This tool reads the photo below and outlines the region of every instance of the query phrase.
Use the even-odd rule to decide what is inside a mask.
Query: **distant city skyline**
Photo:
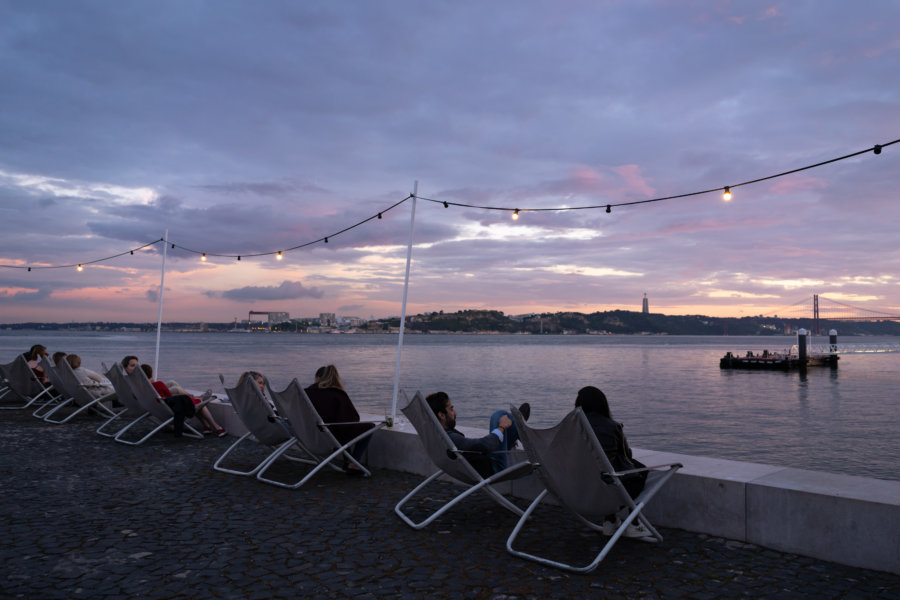
[[[402,0],[390,3],[203,3],[83,0],[76,3],[4,3],[0,9],[0,72],[5,92],[0,99],[0,287],[0,322],[157,321],[163,244],[129,252],[167,236],[163,321],[228,322],[252,308],[312,315],[327,312],[378,318],[400,314],[410,230],[413,234],[407,314],[488,308],[509,314],[641,310],[646,291],[652,311],[671,315],[744,316],[765,314],[817,294],[853,305],[900,311],[900,255],[895,224],[900,216],[900,144],[791,175],[733,188],[729,202],[718,192],[644,204],[647,199],[720,189],[871,148],[900,138],[900,34],[897,2],[623,3],[458,2],[434,5]],[[416,187],[421,200],[402,202]]]

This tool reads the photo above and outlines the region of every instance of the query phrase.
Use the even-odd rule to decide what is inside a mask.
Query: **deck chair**
[[[10,364],[0,365],[0,379],[4,380],[4,388],[1,398],[11,394],[19,398],[21,402],[14,405],[1,405],[0,409],[17,409],[28,408],[34,405],[41,405],[54,400],[58,395],[52,387],[42,383],[35,375],[24,356],[20,354]]]
[[[278,392],[268,388],[282,422],[292,434],[294,443],[284,445],[274,452],[263,467],[257,474],[257,479],[270,484],[291,489],[298,489],[323,468],[328,467],[343,473],[344,469],[333,463],[339,459],[354,463],[367,477],[372,474],[368,469],[351,456],[350,449],[353,445],[384,427],[386,422],[374,423],[374,427],[358,435],[344,444],[338,441],[328,427],[330,425],[341,425],[347,423],[324,423],[308,396],[295,377],[284,391]],[[266,473],[279,457],[286,453],[289,449],[299,450],[305,460],[313,461],[315,465],[311,471],[294,483],[287,483],[266,477]]]
[[[101,436],[113,438],[130,424],[141,418],[146,417],[149,413],[140,404],[134,394],[130,385],[126,379],[126,375],[121,365],[116,361],[111,368],[107,368],[105,364],[101,363],[105,372],[105,375],[113,385],[119,403],[124,406],[124,410],[120,411],[105,421],[95,432]]]
[[[63,381],[50,357],[46,356],[40,360],[40,366],[48,378],[56,396],[51,400],[44,402],[32,413],[35,417],[43,419],[54,407],[63,402],[69,401],[73,397],[73,393],[68,390],[67,384]]]
[[[220,374],[219,376],[231,404],[241,421],[248,431],[229,447],[225,451],[212,466],[216,471],[243,476],[255,475],[275,457],[282,456],[281,449],[295,444],[295,439],[289,430],[280,422],[269,404],[262,395],[255,381],[247,376],[243,382],[232,388],[225,387],[224,377]],[[259,444],[274,449],[250,470],[240,470],[223,467],[222,463],[247,440],[253,440]],[[283,454],[287,458],[294,458],[287,454]]]
[[[51,366],[49,361],[45,360],[42,365],[56,388],[57,383],[61,386],[63,393],[69,397],[61,402],[43,416],[45,422],[56,424],[66,423],[79,414],[91,411],[108,418],[116,415],[117,413],[102,403],[112,399],[115,393],[111,392],[99,397],[94,397],[88,389],[79,382],[70,364],[65,360],[61,360],[58,365]],[[75,407],[74,411],[62,418],[55,416],[66,407]],[[50,375],[51,371],[55,371],[55,375]]]
[[[162,400],[141,368],[137,368],[129,375],[125,375],[125,379],[129,385],[134,396],[142,410],[148,413],[139,417],[124,427],[115,435],[114,440],[127,445],[135,446],[143,444],[159,432],[172,425],[174,419],[174,415],[170,407]],[[153,424],[153,428],[137,440],[127,438],[126,435],[137,425],[148,421]],[[184,436],[202,440],[203,435],[186,421],[184,425]],[[209,402],[211,398],[195,406],[198,411]]]
[[[494,484],[527,476],[532,472],[531,464],[527,461],[521,461],[485,479],[464,457],[464,453],[458,450],[444,429],[421,393],[417,391],[412,400],[401,410],[415,428],[429,458],[438,467],[437,471],[428,477],[403,498],[394,508],[395,513],[407,524],[415,529],[422,529],[473,493],[482,490],[503,507],[521,516],[523,511],[494,488]],[[441,475],[446,475],[468,487],[423,520],[416,522],[403,511],[403,506]]]
[[[594,570],[625,532],[630,523],[637,521],[644,525],[651,536],[639,539],[644,541],[661,542],[663,538],[641,512],[649,501],[682,465],[677,462],[617,473],[610,463],[586,416],[580,408],[573,410],[554,427],[539,430],[528,427],[518,410],[511,407],[512,415],[527,454],[545,488],[532,502],[521,517],[507,541],[507,550],[513,555],[557,568],[584,573]],[[627,515],[595,558],[585,566],[576,566],[514,549],[513,544],[525,524],[549,493],[580,522],[596,532],[603,532],[603,517],[627,509]],[[643,492],[635,499],[631,498],[620,480],[623,475],[648,470],[648,476]]]

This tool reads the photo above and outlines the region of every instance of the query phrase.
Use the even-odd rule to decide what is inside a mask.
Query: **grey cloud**
[[[240,301],[267,300],[283,300],[305,298],[322,298],[325,293],[316,287],[307,288],[300,281],[283,281],[279,286],[251,286],[218,292],[207,292],[207,295],[216,295],[229,300]]]

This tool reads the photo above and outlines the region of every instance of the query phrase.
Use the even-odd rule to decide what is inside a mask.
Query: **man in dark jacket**
[[[483,477],[488,477],[506,468],[507,462],[506,452],[514,447],[519,436],[509,413],[501,410],[494,413],[490,420],[490,434],[480,438],[467,438],[456,429],[456,411],[446,392],[436,392],[427,396],[426,400],[457,449],[465,453],[464,456]],[[520,407],[520,411],[527,420],[531,407],[526,403]]]

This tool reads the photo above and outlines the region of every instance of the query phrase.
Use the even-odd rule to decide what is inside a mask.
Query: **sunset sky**
[[[730,203],[719,192],[624,207],[617,204],[715,189],[810,165],[900,139],[900,3],[889,1],[680,2],[674,1],[346,1],[260,2],[165,0],[121,2],[0,0],[0,323],[35,321],[156,321],[163,245],[128,253],[168,234],[163,321],[231,321],[253,310],[382,318],[400,313],[413,201],[385,210],[413,193],[452,205],[417,200],[408,313],[487,308],[508,312],[638,310],[646,292],[652,312],[741,316],[769,314],[816,294],[852,305],[900,312],[900,144],[807,171],[736,188]],[[275,257],[249,257],[305,244],[329,236],[323,241]],[[527,210],[611,205],[606,209],[527,212]],[[75,268],[38,268],[87,263],[124,252],[119,258]],[[508,212],[476,207],[522,208],[518,221]],[[383,217],[334,234],[381,212]]]

